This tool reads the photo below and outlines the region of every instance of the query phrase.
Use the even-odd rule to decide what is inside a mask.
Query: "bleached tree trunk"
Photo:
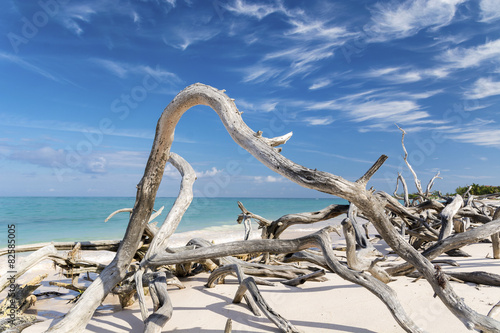
[[[439,241],[449,236],[451,232],[453,225],[453,219],[457,212],[463,205],[463,200],[461,196],[457,194],[451,203],[444,208],[441,213],[441,219],[442,223],[440,232],[439,237]]]

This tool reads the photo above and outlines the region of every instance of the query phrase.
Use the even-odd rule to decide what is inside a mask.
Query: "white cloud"
[[[77,35],[81,35],[84,31],[80,24],[83,22],[87,23],[90,22],[91,16],[96,14],[96,7],[89,4],[72,4],[61,7],[62,12],[59,16],[63,25],[69,30]]]
[[[418,100],[429,97],[440,92],[439,90],[435,91],[424,92],[420,94],[408,94],[391,91],[371,90],[345,96],[338,99],[318,102],[303,106],[307,109],[312,110],[326,110],[339,111],[345,113],[350,120],[358,123],[365,122],[370,123],[363,126],[361,131],[386,130],[395,123],[402,124],[406,126],[413,126],[426,124],[441,125],[445,121],[432,119],[431,115],[419,105]]]
[[[246,73],[243,79],[243,82],[250,82],[259,83],[264,82],[277,77],[283,70],[275,67],[258,64],[246,68],[244,71]]]
[[[461,133],[450,136],[454,139],[465,142],[471,143],[482,146],[492,146],[500,148],[500,129],[472,128],[468,128],[470,129],[466,129]]]
[[[255,1],[249,2],[242,0],[234,0],[232,3],[224,5],[224,8],[238,15],[242,15],[252,17],[260,20],[271,14],[276,13],[287,13],[287,12],[283,5],[280,3],[271,4],[257,3]]]
[[[467,48],[456,48],[448,50],[439,56],[440,59],[448,63],[452,68],[467,68],[479,66],[482,63],[489,60],[498,61],[500,58],[500,38],[475,47]]]
[[[122,79],[132,74],[139,75],[144,75],[149,74],[158,81],[164,81],[168,80],[177,83],[181,81],[177,75],[173,73],[163,69],[158,65],[154,68],[147,65],[137,65],[104,59],[95,58],[90,60],[109,71],[113,74]]]
[[[283,177],[279,176],[279,177],[272,176],[268,175],[270,176],[257,176],[253,177],[254,181],[258,183],[272,183],[283,182],[287,181],[287,179]]]
[[[500,19],[500,5],[498,1],[499,0],[481,0],[480,3],[481,17],[481,21],[484,22],[489,22],[494,21]]]
[[[402,2],[378,2],[372,9],[372,21],[364,29],[370,32],[371,39],[376,42],[409,37],[416,34],[421,30],[427,28],[438,29],[451,23],[455,15],[457,8],[465,0],[409,0]]]
[[[324,88],[330,85],[333,82],[329,79],[318,79],[320,80],[316,80],[309,88],[310,90],[314,90]]]
[[[205,27],[197,27],[197,29],[189,29],[185,28],[181,29],[177,29],[174,33],[170,33],[163,36],[163,40],[165,44],[184,51],[191,45],[200,42],[208,41],[218,35],[221,31],[217,29],[212,29]]]
[[[448,71],[442,68],[426,69],[417,69],[401,67],[388,67],[384,68],[373,69],[361,75],[363,77],[378,79],[382,79],[390,82],[398,84],[418,82],[419,81],[430,78],[442,78],[448,76]]]
[[[497,95],[500,95],[500,81],[494,81],[490,78],[480,78],[473,84],[470,90],[465,93],[465,98],[470,99],[479,99]]]
[[[62,83],[68,83],[69,81],[58,78],[47,71],[27,61],[16,55],[0,52],[0,60],[5,60],[15,64],[25,69],[37,74],[54,81]]]
[[[328,125],[334,122],[334,119],[330,116],[326,116],[328,117],[307,117],[302,120],[304,121],[310,125],[316,126],[317,125]]]
[[[197,177],[200,178],[208,177],[212,177],[222,172],[223,170],[215,168],[217,167],[212,167],[210,170],[206,170],[201,172],[196,172]]]

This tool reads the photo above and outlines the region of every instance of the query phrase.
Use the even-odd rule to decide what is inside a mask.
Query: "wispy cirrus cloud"
[[[494,61],[499,62],[500,58],[500,39],[496,39],[474,47],[467,48],[463,47],[459,47],[447,50],[437,57],[438,59],[446,63],[450,68],[467,68],[476,67],[487,61]]]
[[[377,79],[382,79],[389,82],[397,84],[411,83],[421,81],[427,79],[443,78],[447,76],[449,72],[444,69],[438,67],[426,69],[419,69],[406,66],[394,66],[392,67],[386,67],[374,69],[370,70],[365,73],[361,74],[361,77]]]
[[[329,116],[324,116],[326,117],[306,117],[302,120],[304,121],[308,124],[313,126],[322,125],[328,125],[334,122],[334,121],[333,117]]]
[[[491,22],[500,19],[500,8],[499,4],[497,0],[481,0],[480,3],[481,17],[481,21],[484,22]]]
[[[169,80],[178,83],[182,81],[176,74],[163,69],[158,65],[154,68],[150,66],[146,65],[138,64],[130,64],[118,61],[111,60],[98,58],[94,58],[89,60],[90,61],[109,71],[114,75],[122,79],[127,77],[130,75],[144,75],[148,74],[161,81]]]
[[[255,18],[261,20],[267,16],[276,13],[288,14],[288,11],[280,1],[271,2],[265,3],[253,1],[235,0],[224,5],[223,4],[223,8],[235,14]]]
[[[500,148],[500,130],[497,125],[493,127],[489,125],[495,122],[491,121],[479,119],[476,118],[476,120],[467,125],[462,127],[457,130],[450,131],[449,137],[455,140],[473,144],[481,146],[488,146]]]
[[[314,90],[321,89],[327,87],[332,84],[332,80],[330,79],[322,78],[314,81],[309,88],[309,90]]]
[[[10,62],[16,64],[22,68],[39,75],[44,77],[50,80],[61,83],[72,83],[65,79],[61,78],[38,66],[26,60],[19,56],[6,53],[0,52],[0,61],[2,60]]]
[[[80,3],[76,4],[73,3],[63,7],[61,15],[59,14],[60,20],[64,27],[72,32],[77,35],[81,35],[84,31],[82,27],[82,23],[90,23],[91,17],[97,13],[96,9],[102,6],[93,6],[89,4],[84,4]]]
[[[500,81],[495,81],[491,78],[480,78],[474,83],[470,89],[464,94],[465,98],[470,99],[480,99],[496,95],[500,95]]]
[[[55,131],[78,133],[91,135],[94,134],[130,138],[134,138],[150,140],[154,138],[154,129],[124,128],[117,128],[115,124],[111,123],[108,129],[103,134],[103,131],[97,127],[77,122],[72,122],[56,120],[48,120],[30,119],[23,117],[15,116],[7,114],[0,114],[0,123],[4,126],[9,126],[25,128],[40,129]],[[181,143],[195,143],[197,142],[177,135],[174,141]]]
[[[454,17],[458,6],[466,0],[408,0],[401,2],[377,2],[371,9],[372,16],[370,23],[365,26],[365,30],[370,31],[370,41],[375,42],[381,42],[389,40],[405,38],[416,34],[423,29],[430,28],[435,30],[450,24]]]
[[[184,51],[191,45],[196,43],[209,41],[218,35],[222,31],[219,29],[215,29],[207,27],[203,27],[195,30],[189,29],[174,29],[173,33],[165,34],[162,38],[165,44]]]
[[[273,81],[280,85],[286,85],[295,77],[302,77],[307,76],[316,71],[329,60],[335,56],[335,50],[351,38],[356,35],[335,20],[334,10],[326,5],[322,7],[326,12],[330,11],[333,15],[324,15],[320,16],[307,13],[303,10],[292,10],[285,7],[282,2],[278,2],[270,7],[263,6],[266,10],[261,9],[261,15],[275,13],[282,16],[288,27],[284,29],[278,34],[271,36],[277,46],[277,50],[265,53],[257,63],[246,68],[252,73],[244,77],[244,82],[258,83],[262,82]],[[257,13],[257,10],[249,11],[251,13]],[[253,35],[255,41],[260,39]]]
[[[407,94],[386,90],[370,90],[354,94],[349,95],[336,99],[318,102],[308,104],[305,108],[312,111],[328,110],[341,112],[341,116],[347,117],[351,121],[364,124],[359,131],[384,131],[393,126],[394,122],[408,126],[413,126],[425,124],[439,125],[444,123],[444,121],[435,119],[418,103],[418,100],[430,97],[440,91],[431,91],[417,95]]]

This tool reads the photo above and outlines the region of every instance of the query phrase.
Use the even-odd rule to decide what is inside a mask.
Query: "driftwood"
[[[116,252],[118,248],[121,241],[119,240],[103,240],[101,241],[91,241],[69,242],[60,242],[42,243],[32,244],[28,245],[16,246],[16,253],[30,252],[38,250],[47,246],[54,246],[58,251],[66,250],[70,250],[74,248],[77,243],[81,243],[81,250],[104,250]],[[4,248],[0,250],[0,257],[8,253],[8,248]]]
[[[51,245],[48,245],[38,250],[27,257],[24,260],[16,269],[15,273],[9,273],[7,270],[0,278],[0,291],[4,290],[8,286],[11,284],[11,281],[14,281],[19,277],[24,274],[27,270],[34,266],[38,263],[52,255],[58,254],[55,247]]]
[[[43,275],[37,276],[27,283],[22,286],[14,283],[10,287],[8,296],[0,303],[0,332],[8,331],[13,332],[20,332],[25,328],[30,326],[39,321],[34,315],[25,315],[24,312],[30,307],[35,304],[37,297],[32,294],[40,285],[41,281],[47,277],[47,273]]]
[[[385,282],[389,282],[392,276],[415,269],[424,277],[444,304],[467,328],[491,332],[500,332],[500,323],[490,316],[481,315],[468,307],[454,291],[445,274],[429,261],[446,252],[500,233],[500,221],[496,213],[470,196],[462,209],[463,198],[459,196],[439,202],[431,198],[430,191],[439,173],[430,180],[424,192],[420,181],[407,159],[408,153],[404,145],[405,130],[401,129],[405,163],[413,175],[419,198],[410,202],[405,184],[404,204],[386,193],[366,189],[366,184],[388,158],[383,154],[355,183],[339,176],[298,165],[281,155],[278,146],[289,140],[292,134],[266,139],[261,131],[254,132],[243,121],[234,101],[221,91],[201,84],[194,84],[181,91],[167,107],[159,119],[152,149],[142,178],[137,187],[136,201],[132,209],[122,210],[131,213],[129,223],[123,240],[110,246],[117,246],[115,259],[105,267],[91,267],[99,274],[62,320],[50,328],[48,332],[82,332],[102,300],[111,292],[121,294],[124,305],[132,301],[133,289],[137,290],[145,332],[159,332],[172,314],[172,306],[167,293],[167,277],[174,264],[190,273],[194,263],[201,263],[198,267],[214,270],[209,283],[231,272],[237,276],[240,284],[234,301],[239,301],[247,295],[247,302],[254,312],[261,310],[285,333],[296,329],[273,312],[259,293],[256,283],[260,280],[246,275],[264,272],[264,276],[289,272],[293,266],[270,265],[261,266],[232,257],[252,253],[279,254],[283,261],[308,261],[334,272],[343,278],[367,288],[385,304],[401,327],[408,332],[422,332],[400,306],[396,293]],[[192,185],[195,179],[194,172],[187,162],[170,151],[176,125],[183,113],[191,107],[200,104],[210,106],[218,115],[232,139],[270,169],[304,187],[344,198],[350,203],[349,207],[330,206],[317,213],[289,214],[275,221],[269,221],[242,209],[241,221],[253,218],[263,227],[263,239],[242,241],[210,246],[199,240],[178,251],[168,250],[168,239],[178,225],[192,198]],[[282,240],[278,238],[288,226],[299,221],[311,222],[319,218],[326,219],[347,212],[349,219],[344,225],[348,261],[346,266],[335,257],[328,233],[335,229],[330,227],[307,236],[291,240]],[[151,224],[155,198],[167,160],[182,174],[181,187],[177,199],[160,229]],[[391,249],[404,260],[405,264],[383,270],[376,259],[364,262],[366,250],[370,250],[370,244],[355,223],[357,213],[368,220]],[[90,267],[76,266],[78,260],[53,257],[57,265],[66,266],[66,272],[79,274]],[[323,272],[316,268],[303,270],[287,279],[293,283],[302,282]],[[154,312],[150,315],[144,305],[143,285],[146,280],[154,306]],[[453,234],[453,219],[462,219],[455,229]],[[320,249],[321,253],[309,252],[311,248]],[[397,180],[404,184],[404,179],[401,175]],[[365,249],[356,249],[356,243]],[[499,246],[494,239],[494,249]],[[411,236],[408,242],[405,235]]]

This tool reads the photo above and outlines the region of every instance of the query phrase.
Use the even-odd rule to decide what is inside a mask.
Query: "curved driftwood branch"
[[[401,173],[398,172],[397,182],[396,184],[396,188],[394,192],[394,196],[398,195],[397,194],[398,186],[399,182],[401,182],[403,189],[403,198],[398,198],[399,200],[404,199],[405,207],[411,206],[410,205],[409,198],[409,194],[406,182],[404,178]]]
[[[433,186],[436,179],[441,179],[443,178],[439,176],[440,174],[439,170],[436,175],[432,177],[428,184],[426,189],[425,196],[425,197],[429,197],[430,193],[431,194],[430,192]]]
[[[156,272],[151,274],[152,280],[149,285],[150,292],[153,300],[154,309],[154,313],[146,319],[144,333],[160,333],[164,325],[170,320],[173,311],[173,307],[168,294],[166,276],[164,272]]]
[[[408,153],[404,144],[404,138],[407,132],[396,124],[397,128],[401,130],[402,134],[401,144],[405,154],[404,156],[404,160],[408,168],[412,174],[414,178],[416,188],[420,196],[424,197],[425,196],[423,192],[420,180],[418,178],[416,173],[408,161]]]
[[[191,165],[180,156],[174,153],[170,153],[169,162],[178,170],[182,177],[179,194],[177,198],[159,230],[150,245],[145,257],[146,260],[152,255],[165,247],[169,237],[173,234],[180,222],[184,214],[192,202],[193,196],[192,188],[196,177],[195,173]]]

